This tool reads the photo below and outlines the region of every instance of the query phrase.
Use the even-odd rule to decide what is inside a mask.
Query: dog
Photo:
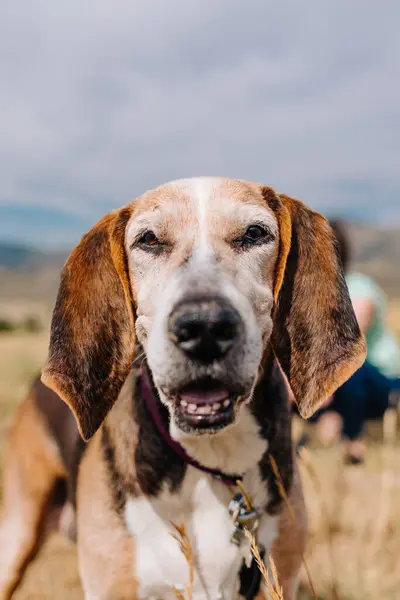
[[[72,252],[63,269],[51,327],[49,355],[41,377],[19,409],[5,460],[4,485],[4,516],[0,532],[0,598],[9,598],[38,542],[41,528],[55,502],[52,493],[57,482],[67,482],[61,502],[70,517],[67,529],[73,538],[76,518],[79,569],[86,600],[173,599],[190,583],[193,600],[266,597],[251,559],[245,527],[252,532],[266,559],[272,552],[285,600],[296,599],[302,557],[306,542],[306,515],[291,437],[290,412],[283,375],[287,377],[302,416],[309,417],[331,393],[359,368],[365,357],[365,344],[352,309],[332,231],[324,217],[297,201],[256,183],[222,178],[192,178],[162,185],[100,220]],[[193,576],[190,582],[188,565],[173,534],[184,526],[192,553]],[[291,508],[282,499],[280,485],[284,486]]]

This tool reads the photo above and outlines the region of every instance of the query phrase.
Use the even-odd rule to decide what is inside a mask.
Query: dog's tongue
[[[184,399],[186,402],[194,404],[212,404],[217,402],[221,402],[229,397],[228,391],[223,389],[218,390],[200,391],[196,391],[192,390],[181,393],[181,399]]]

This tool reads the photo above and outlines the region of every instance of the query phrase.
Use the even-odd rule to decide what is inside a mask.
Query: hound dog
[[[362,364],[366,349],[352,309],[331,229],[324,218],[297,201],[258,184],[222,178],[193,178],[162,185],[100,220],[75,248],[64,266],[52,321],[49,356],[41,377],[19,410],[5,462],[4,491],[5,514],[0,533],[0,598],[9,598],[38,539],[56,480],[68,480],[69,514],[76,517],[79,568],[86,600],[171,599],[189,582],[188,565],[173,535],[175,525],[185,524],[193,556],[193,600],[253,598],[256,592],[243,588],[250,546],[242,528],[253,510],[252,529],[259,545],[274,556],[285,600],[295,599],[306,538],[306,516],[291,440],[290,413],[281,371],[286,375],[302,415],[307,417]],[[292,521],[271,466],[272,455],[296,518]]]

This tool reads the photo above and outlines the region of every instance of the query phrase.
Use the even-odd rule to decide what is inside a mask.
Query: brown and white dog
[[[237,545],[230,541],[235,528],[227,508],[234,492],[228,483],[239,476],[259,513],[258,543],[274,556],[286,600],[295,599],[306,536],[306,518],[291,440],[289,408],[280,367],[288,378],[301,414],[307,417],[362,364],[366,350],[350,302],[331,230],[324,218],[299,202],[254,183],[220,178],[196,178],[169,183],[142,195],[129,205],[104,217],[80,242],[63,268],[52,324],[49,357],[41,378],[20,408],[5,463],[4,488],[5,514],[0,533],[0,598],[9,598],[36,543],[54,485],[60,479],[69,480],[69,508],[75,505],[75,479],[79,462],[76,509],[79,566],[86,600],[165,599],[176,598],[173,588],[183,589],[188,580],[188,565],[172,535],[172,523],[185,523],[194,554],[193,600],[240,598],[240,571],[250,552],[246,538]],[[293,523],[280,496],[268,456],[275,458],[297,521]],[[82,448],[72,412],[83,439],[91,441]]]

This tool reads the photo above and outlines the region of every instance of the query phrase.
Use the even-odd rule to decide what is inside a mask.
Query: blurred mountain
[[[0,242],[0,268],[30,270],[30,269],[39,270],[50,267],[61,268],[65,261],[67,256],[67,252],[45,252],[20,245]]]
[[[44,301],[50,305],[54,300],[59,280],[59,272],[67,257],[67,252],[42,251],[20,245],[15,245],[8,243],[0,243],[0,300],[6,300],[16,299],[34,301]],[[400,228],[381,228],[355,222],[348,222],[348,229],[353,251],[353,267],[375,278],[390,297],[400,297]]]
[[[47,303],[52,303],[57,289],[59,278],[59,273],[67,257],[68,252],[47,252],[38,250],[20,245],[0,242],[0,300],[13,299],[36,301],[43,301]]]
[[[353,268],[373,277],[381,286],[390,297],[400,297],[400,227],[392,228],[380,228],[370,225],[353,222],[348,222],[347,226],[349,234],[352,251],[353,263]]]

